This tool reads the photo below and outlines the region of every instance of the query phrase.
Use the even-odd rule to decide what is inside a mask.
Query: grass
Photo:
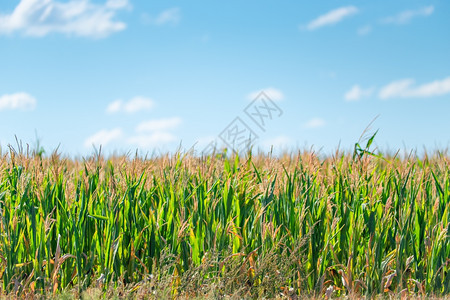
[[[103,297],[204,298],[241,297],[245,298],[367,296],[392,297],[404,296],[425,297],[450,295],[450,181],[449,156],[439,153],[417,157],[376,156],[358,146],[353,156],[341,152],[327,158],[306,152],[276,158],[266,154],[244,157],[218,155],[200,159],[191,155],[160,156],[149,159],[122,157],[105,158],[99,155],[84,159],[66,159],[55,153],[49,157],[12,150],[0,156],[0,296],[31,297],[39,293],[45,297]]]

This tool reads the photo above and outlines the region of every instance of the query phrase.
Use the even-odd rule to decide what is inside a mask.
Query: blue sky
[[[329,154],[340,144],[341,149],[351,149],[369,123],[376,117],[371,130],[379,130],[375,143],[381,150],[446,148],[449,144],[450,113],[450,2],[444,0],[428,1],[409,0],[399,1],[228,1],[224,3],[210,1],[62,0],[2,0],[0,4],[0,144],[4,152],[8,144],[15,144],[15,136],[32,146],[38,136],[48,153],[58,146],[61,152],[73,155],[88,155],[101,144],[105,153],[133,151],[150,152],[173,151],[180,146],[185,149],[195,145],[199,152],[213,140],[223,143],[218,137],[238,116],[258,138],[254,140],[255,147],[266,150],[272,145],[277,149],[313,148]],[[283,113],[268,118],[263,131],[243,111],[262,90]]]

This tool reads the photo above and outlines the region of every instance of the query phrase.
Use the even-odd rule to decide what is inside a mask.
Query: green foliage
[[[131,286],[134,291],[150,282],[164,282],[171,295],[201,295],[206,285],[215,286],[217,295],[231,294],[241,290],[254,297],[288,295],[323,295],[332,288],[334,295],[368,295],[383,294],[448,295],[450,291],[450,243],[449,236],[450,186],[449,158],[443,155],[424,159],[377,158],[369,150],[374,134],[364,149],[357,145],[354,157],[342,154],[323,159],[309,153],[277,158],[254,156],[247,158],[216,156],[206,160],[189,156],[162,157],[146,160],[117,157],[106,160],[99,155],[84,161],[62,159],[56,155],[46,159],[38,153],[31,157],[12,151],[0,159],[0,295],[36,293],[56,295],[62,291],[76,288],[80,293],[90,287],[108,290],[112,287]]]

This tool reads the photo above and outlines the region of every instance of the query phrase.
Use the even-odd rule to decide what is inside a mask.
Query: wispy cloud
[[[168,144],[174,142],[178,140],[177,136],[170,131],[179,127],[182,122],[181,118],[175,117],[169,118],[161,119],[145,121],[141,123],[136,127],[136,131],[138,134],[127,139],[127,143],[131,145],[135,145],[141,148],[159,148],[163,147]]]
[[[129,4],[128,0],[108,0],[106,3],[106,7],[110,8],[111,9],[116,9],[131,8],[131,4]]]
[[[285,148],[286,148],[292,145],[293,141],[290,137],[283,135],[281,135],[276,137],[264,140],[262,143],[262,145],[266,148],[270,149],[272,147],[276,149]]]
[[[153,17],[145,13],[141,15],[141,19],[143,23],[156,25],[160,26],[161,25],[167,25],[165,24],[175,25],[179,23],[181,19],[181,12],[180,8],[176,7],[162,11],[163,12],[159,13],[156,17]]]
[[[28,36],[41,37],[51,33],[60,33],[79,36],[98,38],[106,37],[113,33],[124,30],[127,25],[123,22],[115,20],[117,12],[130,6],[127,0],[109,0],[103,4],[96,4],[88,0],[73,0],[64,2],[51,0],[21,0],[14,10],[11,14],[0,14],[0,34],[11,34],[15,32],[21,32]]]
[[[387,24],[395,24],[400,25],[409,23],[413,18],[418,17],[423,17],[430,16],[434,11],[434,6],[429,6],[414,10],[407,10],[399,13],[399,14],[382,19],[381,22]]]
[[[147,111],[153,108],[155,104],[153,100],[145,97],[137,96],[127,101],[119,100],[114,101],[109,104],[106,109],[107,113],[117,113],[119,112],[134,113],[142,111]]]
[[[311,119],[303,125],[304,128],[309,129],[314,129],[324,127],[326,124],[325,120],[321,118],[315,118]]]
[[[177,138],[174,134],[167,132],[151,132],[153,133],[139,135],[130,137],[127,141],[127,143],[131,145],[135,145],[141,148],[158,148],[163,146],[166,144],[173,142],[177,140]]]
[[[201,150],[203,149],[211,143],[217,143],[217,136],[213,135],[207,135],[209,136],[204,136],[197,138],[195,143],[194,146],[196,150]]]
[[[146,121],[139,124],[136,129],[137,132],[144,132],[159,131],[163,131],[175,129],[179,126],[182,122],[181,118],[175,117],[171,118],[170,118],[155,120]]]
[[[357,7],[353,6],[344,6],[346,7],[342,7],[332,10],[327,13],[316,18],[306,25],[306,29],[309,30],[315,30],[324,26],[332,25],[338,23],[344,19],[350,16],[355,14],[359,11]]]
[[[0,111],[5,110],[32,110],[36,107],[37,103],[36,99],[32,96],[27,93],[21,92],[20,93],[8,94],[7,94],[0,96]]]
[[[370,88],[364,89],[362,88],[358,85],[354,85],[349,91],[345,93],[344,97],[346,101],[357,101],[365,97],[368,97],[372,95],[374,91],[374,88]]]
[[[367,25],[365,26],[359,27],[357,31],[358,35],[363,36],[367,35],[372,31],[372,27],[371,25]]]
[[[272,100],[276,101],[280,101],[284,99],[284,95],[282,91],[278,89],[271,87],[269,87],[267,88],[252,92],[253,93],[248,94],[247,98],[250,100],[254,100],[261,92],[263,92]]]
[[[413,79],[405,79],[394,81],[380,89],[379,94],[379,98],[383,99],[398,98],[425,98],[443,95],[450,93],[450,76],[441,80],[437,80],[417,86],[414,86],[415,80]]]
[[[119,139],[123,136],[123,132],[120,128],[116,128],[116,129],[109,130],[105,129],[101,130],[89,137],[85,140],[84,145],[87,148],[94,146],[98,147],[99,146],[105,146],[114,141]]]

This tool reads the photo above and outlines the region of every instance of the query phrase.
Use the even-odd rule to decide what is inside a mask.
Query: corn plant
[[[364,150],[358,145],[353,156],[343,153],[323,158],[313,153],[303,152],[277,157],[256,155],[244,157],[220,155],[201,158],[188,154],[167,155],[149,159],[124,157],[105,158],[99,155],[84,159],[67,159],[55,153],[48,157],[11,150],[0,157],[0,295],[22,295],[30,293],[56,295],[62,291],[74,289],[80,292],[94,286],[104,290],[128,285],[133,293],[150,282],[165,283],[171,295],[200,295],[206,286],[215,286],[216,295],[231,295],[237,291],[256,297],[286,295],[393,295],[448,295],[450,291],[450,219],[450,186],[449,157],[441,153],[419,157],[382,156],[369,151],[371,140]]]

